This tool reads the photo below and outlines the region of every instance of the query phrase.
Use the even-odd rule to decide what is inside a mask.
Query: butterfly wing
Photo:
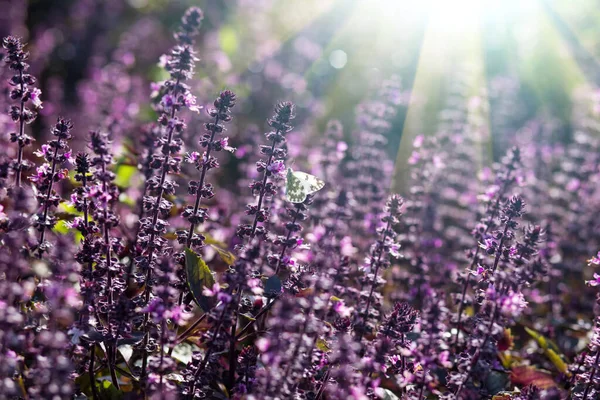
[[[312,175],[298,171],[293,172],[294,177],[298,179],[303,187],[307,194],[311,194],[316,192],[320,190],[325,186],[325,182],[318,178]]]
[[[297,172],[294,172],[290,169],[288,169],[286,180],[286,197],[289,202],[296,203],[301,203],[305,201],[308,194],[306,190],[305,184],[296,176]]]

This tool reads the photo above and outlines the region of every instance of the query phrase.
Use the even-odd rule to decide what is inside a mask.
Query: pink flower
[[[472,275],[479,276],[483,276],[485,273],[486,275],[486,269],[482,266],[479,263],[476,270],[471,270],[469,271]]]
[[[296,259],[288,256],[284,256],[281,260],[283,266],[294,267],[296,264]]]
[[[270,341],[266,338],[263,337],[263,338],[258,339],[256,342],[256,346],[258,350],[262,353],[266,352],[269,349],[270,345]]]
[[[414,140],[413,143],[413,147],[418,148],[420,148],[422,145],[424,141],[424,136],[422,135],[417,135]]]
[[[412,154],[409,159],[408,162],[409,165],[414,165],[418,163],[421,157],[419,152],[415,151],[413,151]]]
[[[340,241],[340,251],[341,255],[349,257],[355,254],[357,251],[356,247],[353,246],[352,239],[350,236],[344,236]]]
[[[452,363],[450,360],[450,355],[449,351],[444,351],[439,354],[438,359],[440,361],[441,365],[445,367],[446,368],[450,368],[452,367]]]
[[[397,258],[401,256],[400,249],[401,245],[397,243],[393,243],[390,247],[390,249],[389,251],[392,256]]]
[[[66,178],[67,176],[68,178],[68,170],[66,169],[62,169],[58,171],[57,171],[56,175],[57,179],[61,180]]]
[[[166,67],[167,63],[168,65],[169,57],[165,54],[164,54],[159,57],[159,61],[157,65],[162,68]]]
[[[68,221],[64,224],[70,229],[79,229],[79,228],[84,226],[83,219],[82,217],[77,217],[72,221]]]
[[[276,161],[272,163],[267,166],[267,170],[272,173],[276,175],[280,174],[285,170],[285,166],[282,160],[276,160]]]
[[[204,287],[203,292],[202,292],[204,296],[211,297],[212,297],[218,294],[219,293],[221,288],[220,287],[219,283],[215,282],[215,284],[211,287],[213,288]]]
[[[261,295],[263,293],[263,289],[260,286],[260,279],[256,278],[250,278],[252,279],[248,279],[247,283],[251,290],[253,294],[257,295]]]
[[[75,160],[72,156],[72,151],[70,150],[66,152],[63,155],[68,162],[72,164],[76,163],[75,162]]]
[[[566,187],[565,187],[567,191],[572,192],[573,192],[579,189],[580,185],[580,181],[579,180],[574,178],[567,183]]]
[[[188,320],[190,319],[191,315],[184,312],[184,306],[178,306],[175,306],[167,313],[169,318],[176,324],[180,326],[181,326],[185,325]]]
[[[351,313],[351,309],[345,306],[345,304],[343,300],[339,300],[335,302],[333,306],[333,310],[337,313],[343,318],[345,318],[349,317]]]
[[[199,111],[202,107],[196,105],[196,97],[189,92],[185,92],[187,93],[184,96],[184,103],[188,109],[194,112],[199,112]]]
[[[527,306],[527,303],[522,293],[518,292],[513,292],[511,291],[505,296],[501,299],[501,312],[507,316],[518,317]]]
[[[586,284],[593,287],[600,285],[600,274],[596,273],[594,273],[593,278],[595,279],[586,281]]]
[[[162,82],[153,82],[150,84],[151,92],[152,90],[151,95],[152,98],[156,97],[159,93],[162,87]]]
[[[482,201],[489,201],[494,198],[496,194],[500,189],[500,187],[496,185],[492,185],[486,190],[484,194],[477,196],[478,199]]]
[[[45,157],[50,149],[50,146],[47,144],[43,144],[40,149],[35,151],[34,154],[35,155],[39,157]]]
[[[185,158],[185,162],[190,163],[196,163],[200,157],[200,153],[198,152],[191,152],[193,153],[188,153]]]
[[[175,99],[170,95],[168,94],[163,96],[161,102],[164,107],[168,108],[172,107],[175,103]]]
[[[42,93],[40,89],[36,88],[34,88],[30,93],[30,98],[32,102],[36,109],[37,108],[42,109],[42,102],[40,98],[41,93]]]
[[[32,176],[28,177],[31,181],[36,183],[42,181],[48,173],[49,168],[48,164],[44,164],[36,168],[36,174]]]

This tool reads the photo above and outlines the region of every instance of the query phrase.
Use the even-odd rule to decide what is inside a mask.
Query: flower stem
[[[202,168],[201,175],[196,196],[192,217],[193,216],[195,217],[200,205],[202,197],[202,193],[204,185],[206,173],[207,173],[209,164],[208,163],[212,149],[217,127],[219,120],[219,114],[215,118],[215,126],[211,131],[211,135],[210,140],[208,144],[205,157]],[[191,248],[192,239],[193,235],[196,225],[194,222],[191,222],[186,243],[187,247]]]
[[[22,140],[24,132],[24,124],[23,114],[25,101],[22,96],[20,104],[19,132],[19,144],[17,160],[15,181],[15,185],[20,188],[22,176],[21,177],[24,146],[25,146]],[[22,95],[24,91],[23,75],[23,71],[19,69],[20,85],[20,89]]]
[[[373,264],[375,264],[375,268],[374,275],[369,294],[363,315],[363,322],[365,326],[360,329],[357,336],[358,341],[362,340],[366,326],[367,318],[368,320],[368,314],[377,280],[378,273],[381,265],[381,259],[383,255],[383,246],[386,239],[391,226],[391,218],[389,218],[386,224],[386,227],[382,234],[381,243],[378,249],[378,253],[377,258],[375,262],[372,261],[370,266],[373,267]]]
[[[44,202],[44,206],[43,215],[38,248],[38,258],[42,258],[43,249],[42,251],[43,244],[45,237],[46,220],[48,215],[49,209],[49,201],[51,194],[53,186],[54,178],[56,171],[58,151],[60,146],[60,139],[56,148],[53,155],[52,161],[51,174],[49,180],[50,180]]]

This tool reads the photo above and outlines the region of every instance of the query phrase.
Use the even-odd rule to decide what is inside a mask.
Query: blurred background
[[[581,123],[581,112],[600,113],[599,66],[596,56],[600,51],[600,9],[594,0],[423,0],[131,0],[0,0],[0,35],[18,34],[28,41],[33,75],[39,76],[45,107],[32,129],[37,137],[43,136],[58,113],[67,113],[85,133],[100,115],[110,116],[126,135],[135,135],[139,123],[155,119],[148,101],[152,82],[165,78],[156,62],[173,42],[170,34],[189,5],[199,5],[205,12],[203,31],[197,47],[200,61],[193,90],[205,104],[223,88],[233,89],[239,97],[233,136],[254,123],[262,130],[275,102],[288,99],[298,104],[297,140],[308,140],[322,134],[329,119],[339,119],[350,142],[358,123],[356,110],[392,78],[396,83],[393,103],[397,108],[388,137],[389,158],[396,159],[394,186],[401,189],[407,180],[406,165],[412,151],[412,143],[417,135],[432,135],[441,130],[468,129],[480,147],[482,164],[498,159],[519,137],[540,135],[546,140],[568,143]]]

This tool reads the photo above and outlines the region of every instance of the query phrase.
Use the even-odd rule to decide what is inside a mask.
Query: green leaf
[[[320,351],[324,352],[328,352],[330,349],[328,344],[324,339],[320,338],[318,338],[316,342],[316,346]]]
[[[91,383],[89,373],[85,373],[80,375],[75,379],[75,383],[84,394],[90,397],[91,397],[92,393]]]
[[[57,212],[63,213],[75,216],[82,216],[84,212],[79,212],[75,207],[75,206],[65,201],[62,201],[57,208]]]
[[[524,327],[525,331],[535,340],[542,349],[546,350],[548,347],[548,343],[545,337],[532,329],[528,328],[529,327]]]
[[[131,186],[131,181],[133,177],[137,171],[137,167],[128,165],[119,165],[116,169],[116,174],[114,182],[118,187],[127,188]]]
[[[187,365],[192,359],[193,353],[199,349],[197,347],[187,343],[180,343],[175,346],[171,355],[173,359],[178,361],[183,364]]]
[[[527,327],[524,327],[526,332],[533,338],[544,351],[545,354],[548,358],[555,366],[561,373],[568,373],[568,367],[563,358],[560,354],[558,347],[553,341],[549,340],[539,333]]]
[[[202,310],[208,312],[212,307],[213,299],[203,295],[203,288],[212,288],[215,283],[214,277],[211,271],[202,258],[192,250],[186,247],[185,252],[186,275],[188,286],[192,294],[195,301]]]
[[[227,249],[227,244],[215,238],[207,232],[200,232],[205,238],[204,243],[210,246],[217,252],[219,256],[222,260],[224,262],[228,265],[233,265],[236,259],[235,255]]]
[[[100,382],[98,386],[99,386],[99,390],[100,398],[104,400],[119,400],[123,398],[123,394],[113,385],[111,381],[107,380],[103,380],[105,381]]]
[[[245,314],[238,314],[241,316],[250,321],[256,321],[256,320],[253,316],[248,313],[243,313]]]
[[[222,260],[224,262],[228,265],[233,265],[235,262],[236,258],[233,254],[233,253],[223,248],[219,247],[215,245],[211,245],[211,247],[215,249],[219,255],[219,256]]]
[[[60,220],[61,221],[57,221],[57,222],[53,228],[53,231],[62,235],[64,235],[68,234],[69,230],[70,230],[66,223],[66,221]]]
[[[546,355],[559,371],[564,374],[569,374],[568,370],[568,366],[563,360],[560,355],[555,352],[554,350],[550,349],[546,350]]]
[[[237,35],[235,31],[231,26],[225,26],[220,29],[219,34],[219,44],[223,51],[229,55],[231,55],[235,53],[238,47],[238,39]]]
[[[222,248],[226,248],[227,246],[224,242],[217,239],[213,237],[210,233],[206,232],[201,232],[202,236],[204,236],[205,237],[204,242],[205,244],[217,246]]]

